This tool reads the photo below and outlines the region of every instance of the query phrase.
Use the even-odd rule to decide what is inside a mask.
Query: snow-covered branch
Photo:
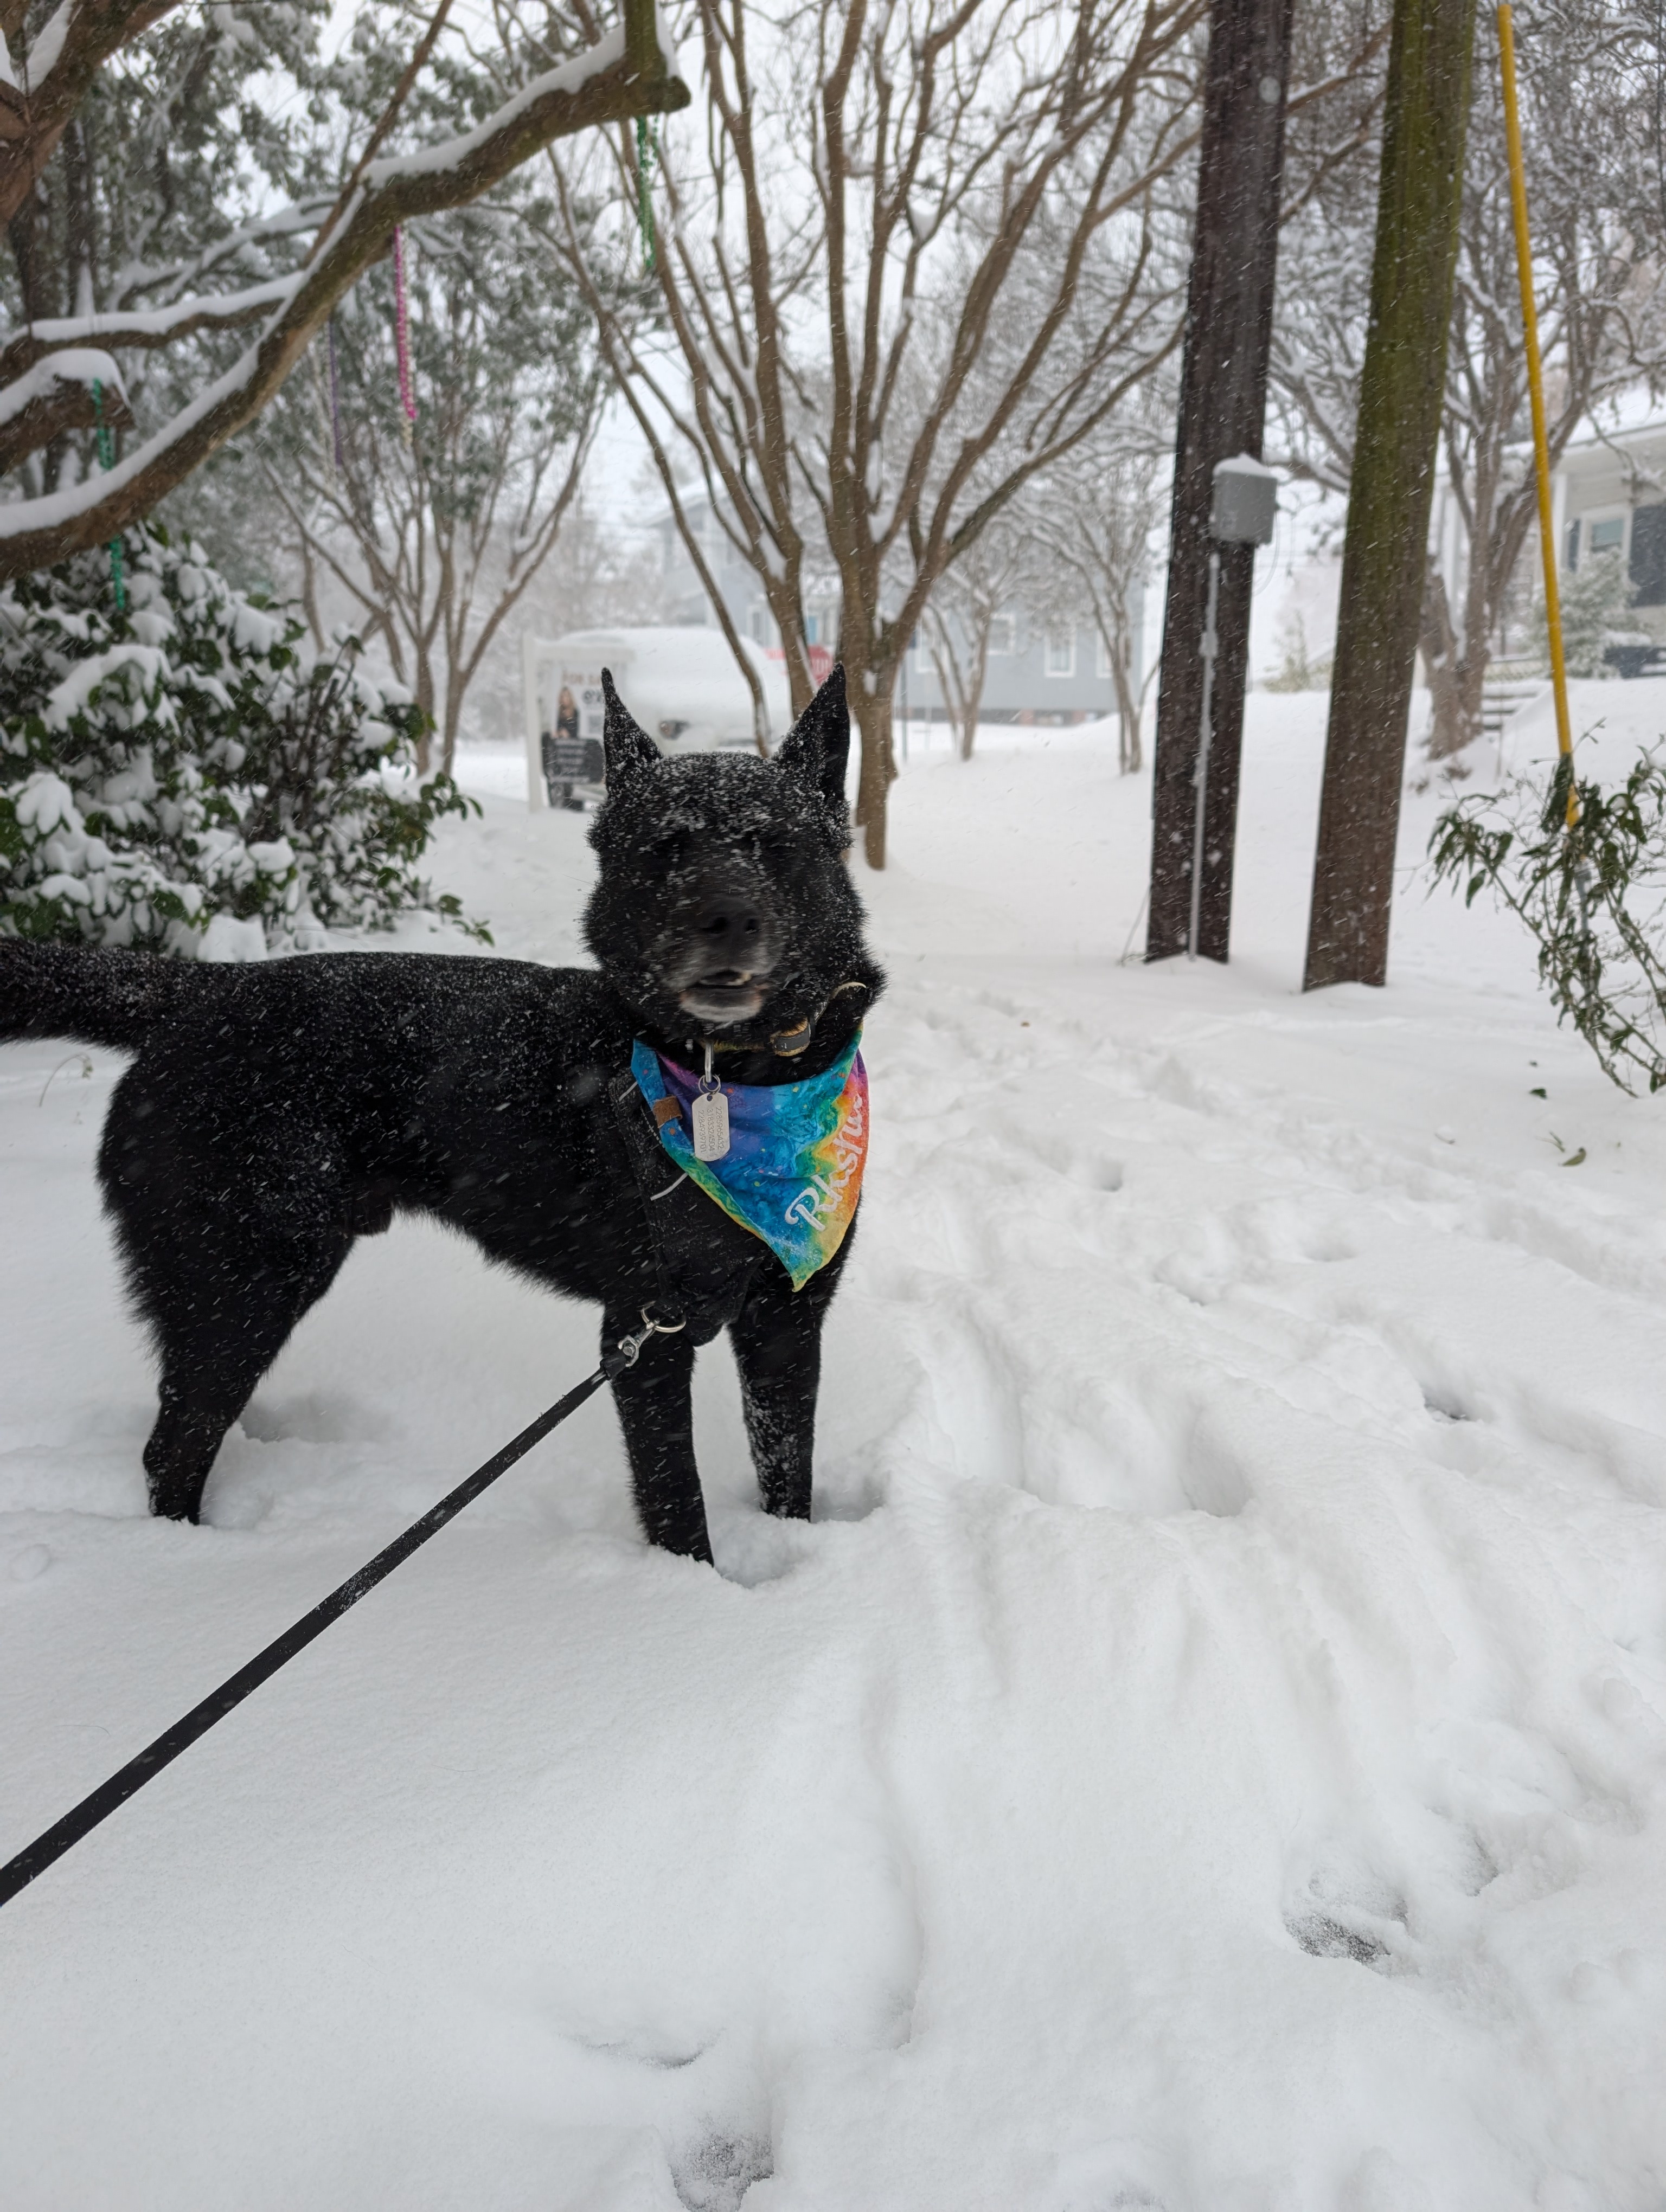
[[[118,366],[106,352],[84,348],[59,351],[0,389],[0,472],[15,468],[22,459],[64,431],[91,428],[100,422],[112,430],[131,428],[132,418]]]
[[[240,327],[256,321],[291,296],[300,281],[299,275],[289,275],[236,293],[186,299],[155,310],[38,320],[0,349],[0,385],[7,385],[49,356],[64,349],[79,349],[94,343],[104,349],[155,349],[199,331]],[[0,389],[0,410],[4,408],[5,393]]]
[[[689,92],[672,73],[652,0],[629,0],[627,21],[587,52],[532,79],[475,130],[411,152],[376,161],[367,168],[317,256],[299,271],[254,291],[264,295],[250,312],[271,304],[260,336],[237,362],[158,432],[108,471],[71,487],[0,507],[0,580],[102,542],[145,514],[263,408],[288,376],[340,298],[389,249],[394,227],[460,206],[478,198],[558,137],[641,114],[674,111],[688,104]],[[95,334],[107,345],[159,342],[143,327],[151,318],[129,316],[118,332],[100,319]],[[198,315],[197,328],[209,327],[214,304],[200,300],[156,311],[159,316]],[[225,319],[243,319],[253,293],[228,295],[219,305]]]
[[[20,98],[6,104],[6,115],[22,126],[15,132],[0,130],[0,224],[9,223],[21,205],[106,62],[180,4],[180,0],[64,0],[13,68]]]

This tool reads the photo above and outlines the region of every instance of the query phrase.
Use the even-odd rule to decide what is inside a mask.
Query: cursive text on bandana
[[[775,1085],[721,1085],[728,1109],[729,1151],[721,1160],[703,1162],[695,1158],[690,1119],[701,1079],[637,1040],[633,1048],[632,1071],[658,1123],[660,1143],[672,1159],[733,1218],[763,1240],[783,1262],[796,1291],[836,1255],[848,1229],[859,1198],[868,1139],[868,1085],[857,1038],[836,1064],[820,1076]]]

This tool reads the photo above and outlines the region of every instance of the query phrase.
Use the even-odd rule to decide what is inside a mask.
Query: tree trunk
[[[1170,549],[1158,714],[1150,909],[1146,958],[1158,960],[1188,949],[1203,670],[1201,651],[1207,593],[1209,515],[1215,464],[1241,453],[1261,455],[1275,275],[1292,0],[1213,0],[1171,516]],[[1199,951],[1219,962],[1226,960],[1254,547],[1222,548]]]
[[[1441,416],[1458,233],[1476,0],[1395,0],[1371,301],[1346,538],[1304,989],[1345,981],[1384,983],[1407,723],[1426,574],[1428,522]]]
[[[459,732],[464,690],[458,678],[458,671],[454,667],[448,672],[445,711],[442,722],[443,738],[441,766],[442,773],[449,776],[453,773],[455,754]]]
[[[1131,683],[1129,640],[1119,635],[1110,641],[1110,661],[1119,717],[1119,772],[1125,775],[1138,772],[1142,764],[1142,753],[1140,705]]]
[[[314,646],[321,653],[325,645],[317,596],[314,562],[308,538],[304,532],[296,534],[296,548],[301,568],[301,599],[303,615]]]
[[[958,755],[964,763],[973,758],[994,616],[993,611],[980,619],[976,632],[969,635],[964,621],[957,618],[960,638],[968,655],[964,665],[948,623],[929,617],[932,638],[931,658],[952,726],[958,732]]]
[[[1463,735],[1458,646],[1444,579],[1432,557],[1427,562],[1420,619],[1420,647],[1431,696],[1432,726],[1426,751],[1432,762],[1447,758],[1462,750],[1468,738]]]
[[[891,675],[875,678],[876,689],[870,694],[860,672],[849,692],[850,708],[861,738],[855,822],[863,832],[863,854],[868,866],[879,872],[885,866],[888,791],[896,774],[892,743],[892,686]]]
[[[419,775],[425,777],[429,774],[432,763],[431,737],[434,726],[435,686],[432,663],[425,645],[419,641],[417,647],[416,683],[415,689],[416,702],[423,714],[423,724],[416,745],[416,763]]]
[[[981,711],[982,693],[986,681],[988,635],[988,625],[984,626],[974,647],[970,672],[962,690],[959,752],[962,762],[970,762],[973,757]]]
[[[1472,502],[1473,538],[1465,600],[1465,637],[1458,669],[1460,749],[1481,737],[1485,678],[1491,654],[1491,635],[1495,611],[1493,576],[1498,471],[1496,468],[1478,476]]]

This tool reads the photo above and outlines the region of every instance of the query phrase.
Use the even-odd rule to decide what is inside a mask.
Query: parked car
[[[1610,631],[1604,633],[1603,662],[1614,669],[1620,678],[1628,679],[1659,673],[1662,649],[1659,642],[1645,633]]]
[[[528,638],[523,651],[530,804],[579,808],[599,802],[603,793],[601,669],[608,667],[629,711],[667,757],[735,747],[751,750],[755,743],[752,695],[721,632],[710,627],[624,627],[579,630],[547,641]],[[770,740],[779,739],[790,723],[790,696],[783,664],[747,641],[742,643],[763,685]]]

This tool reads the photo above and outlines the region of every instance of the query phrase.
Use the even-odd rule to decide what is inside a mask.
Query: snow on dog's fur
[[[863,945],[861,910],[842,858],[849,836],[843,788],[849,729],[842,671],[836,670],[772,761],[720,755],[666,762],[607,686],[607,798],[592,829],[601,873],[585,921],[597,972],[440,956],[337,954],[241,966],[187,966],[110,951],[0,943],[0,1039],[58,1036],[134,1051],[104,1130],[99,1170],[137,1307],[161,1359],[160,1413],[144,1454],[153,1511],[194,1521],[219,1444],[304,1312],[329,1288],[356,1237],[387,1228],[396,1211],[425,1212],[469,1234],[488,1255],[557,1291],[600,1304],[605,1344],[635,1330],[658,1284],[641,1197],[597,1117],[607,1085],[629,1069],[633,1038],[684,1057],[702,1040],[723,1043],[725,1080],[769,1085],[822,1073],[839,1058],[883,979]],[[695,1344],[729,1327],[764,1504],[777,1514],[808,1516],[820,1329],[849,1244],[796,1294],[775,1255],[688,1184],[678,1194],[721,1291],[700,1328],[654,1337],[615,1387],[643,1529],[656,1543],[710,1558],[692,1437],[690,1388]],[[808,1048],[788,1058],[771,1045],[809,1024]]]

